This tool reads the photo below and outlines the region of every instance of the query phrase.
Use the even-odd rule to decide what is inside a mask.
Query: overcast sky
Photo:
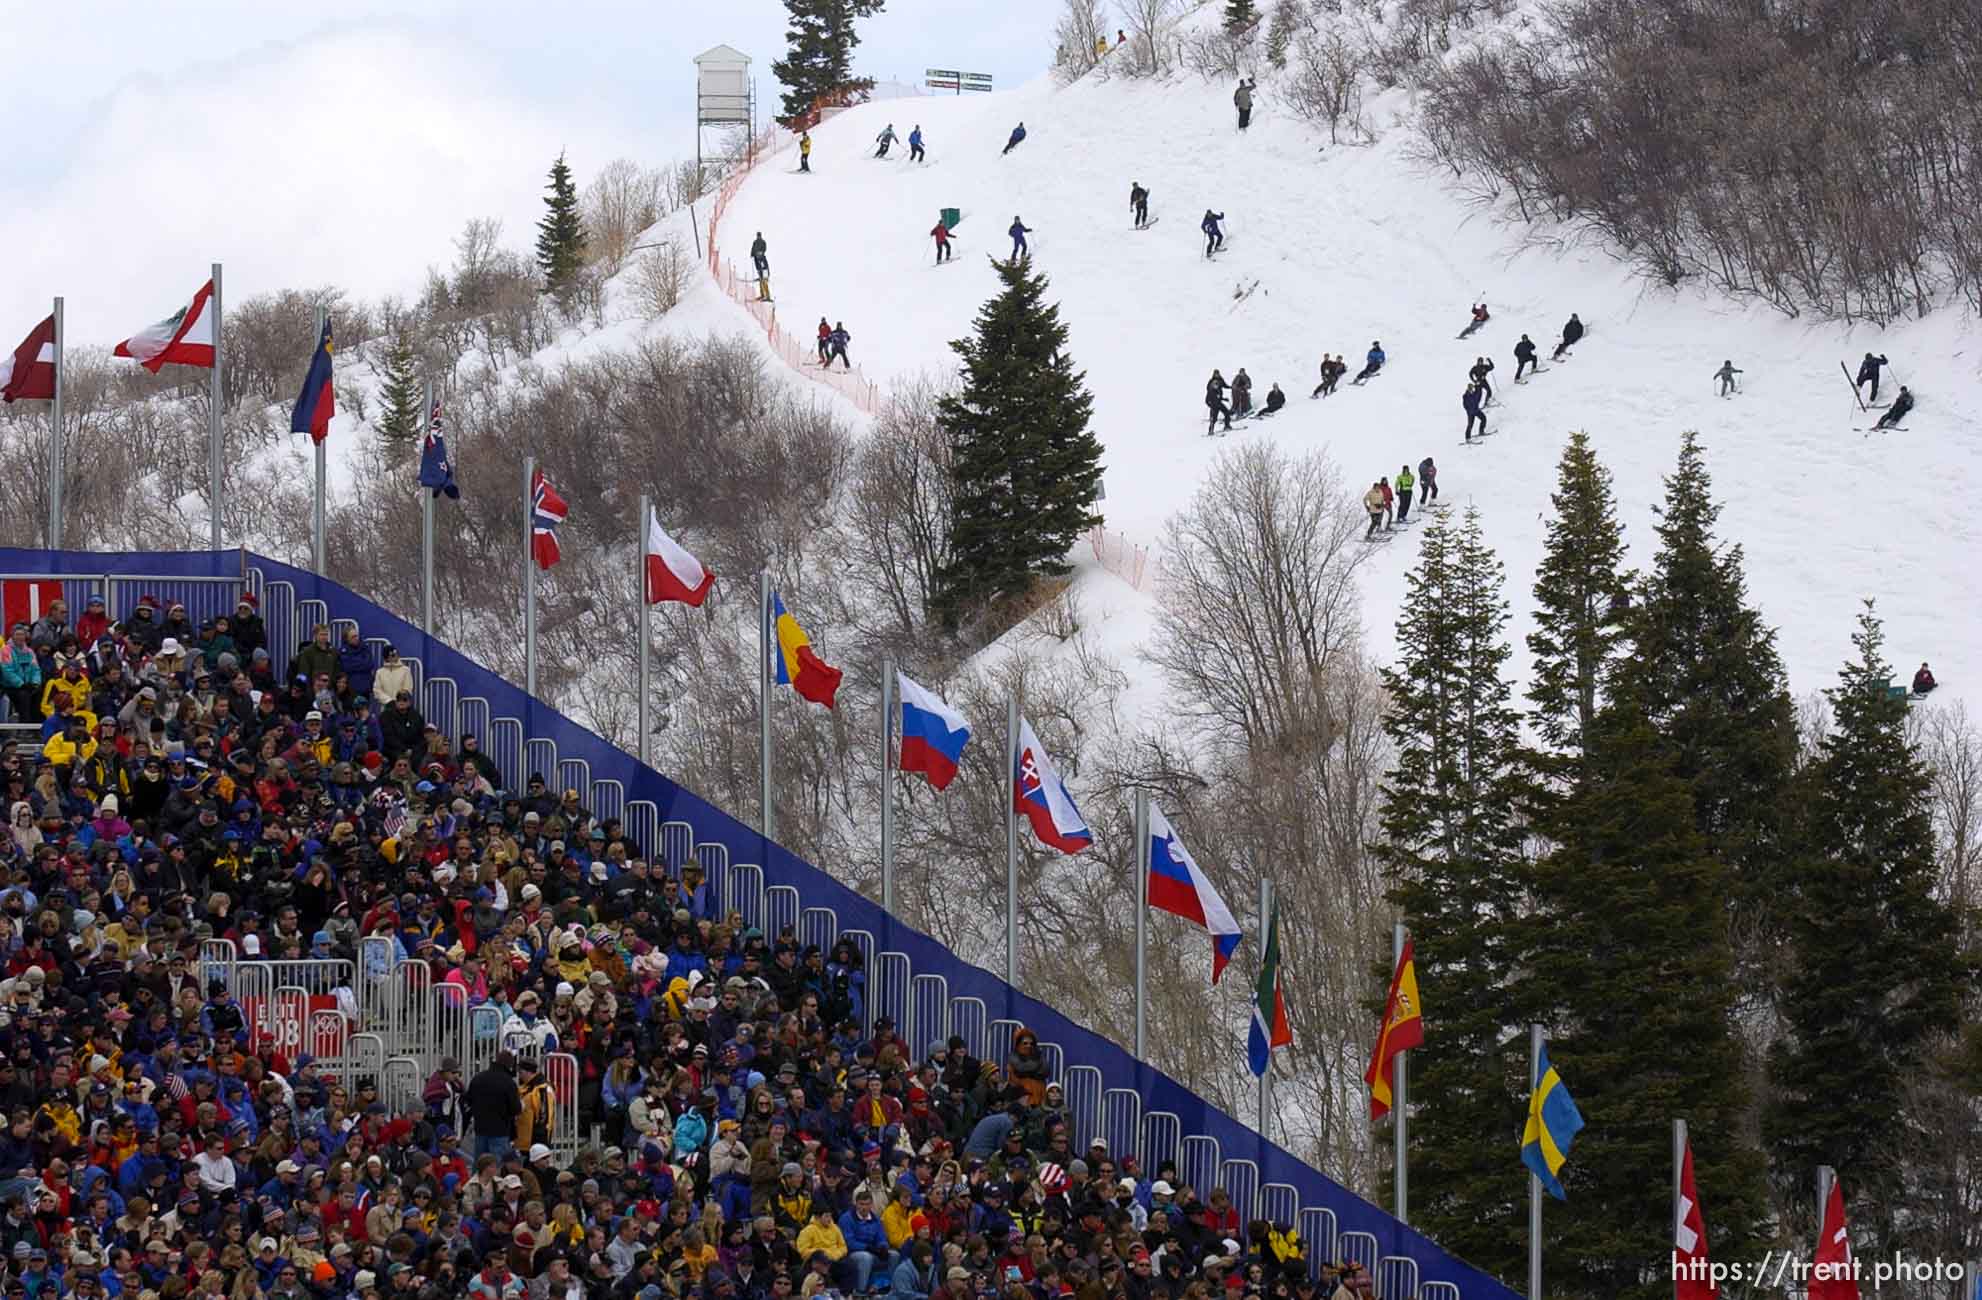
[[[786,14],[781,0],[578,0],[556,5],[520,0],[345,0],[328,7],[249,0],[193,0],[173,7],[0,1],[0,23],[12,55],[0,84],[0,119],[11,124],[0,160],[0,242],[10,269],[0,281],[0,347],[10,348],[62,293],[70,341],[109,344],[186,303],[215,260],[225,263],[228,300],[280,288],[336,284],[367,298],[414,291],[426,266],[448,261],[451,237],[471,217],[500,216],[512,246],[528,248],[549,160],[565,148],[581,182],[615,156],[656,165],[694,154],[692,57],[721,42],[752,56],[761,118],[777,110],[778,89],[769,64],[782,54]],[[965,66],[1010,87],[1045,70],[1058,0],[890,0],[887,11],[863,24],[857,67],[866,76],[919,82],[924,68]]]

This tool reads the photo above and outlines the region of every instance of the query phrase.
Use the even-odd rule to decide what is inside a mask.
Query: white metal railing
[[[1382,1256],[1374,1276],[1376,1300],[1417,1300],[1418,1292],[1419,1267],[1416,1260],[1405,1256],[1388,1255]]]
[[[1337,1262],[1338,1219],[1333,1210],[1326,1207],[1303,1207],[1298,1218],[1299,1232],[1307,1246],[1308,1270],[1310,1276],[1318,1276],[1322,1265]]]

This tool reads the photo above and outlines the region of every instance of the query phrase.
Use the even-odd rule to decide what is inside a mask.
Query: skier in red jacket
[[[829,352],[832,330],[826,318],[822,316],[817,332],[817,346],[819,358],[819,362],[822,366],[827,364],[829,359]]]
[[[951,258],[950,235],[947,225],[940,220],[929,233],[936,240],[936,260],[938,265]]]

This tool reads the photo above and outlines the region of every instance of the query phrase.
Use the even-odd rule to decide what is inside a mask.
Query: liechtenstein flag
[[[319,339],[299,397],[292,411],[291,432],[309,434],[315,443],[322,443],[326,438],[335,408],[333,373],[333,338],[330,318],[326,315]]]
[[[1091,846],[1093,835],[1028,722],[1021,717],[1018,748],[1014,758],[1014,798],[1016,810],[1027,818],[1040,841],[1068,855],[1075,855]]]
[[[899,770],[906,773],[921,773],[936,790],[943,790],[956,775],[961,754],[972,734],[965,719],[938,696],[898,671],[898,683],[902,709]]]
[[[1241,940],[1242,933],[1232,914],[1162,813],[1152,802],[1149,808],[1149,840],[1146,846],[1149,906],[1175,915],[1206,929],[1213,938],[1212,984],[1216,984]]]

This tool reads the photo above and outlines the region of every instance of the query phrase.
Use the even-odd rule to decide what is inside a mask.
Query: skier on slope
[[[1912,691],[1917,696],[1923,696],[1929,694],[1938,684],[1926,661],[1923,661],[1913,678],[1912,685]]]
[[[1149,191],[1133,180],[1129,200],[1133,215],[1135,228],[1140,229],[1148,224],[1148,210]]]
[[[1585,331],[1578,315],[1573,312],[1563,329],[1561,338],[1552,355],[1552,360],[1558,360],[1579,341]]]
[[[830,353],[827,364],[829,369],[831,359],[836,358],[842,362],[846,369],[850,370],[850,361],[847,354],[847,347],[851,337],[844,327],[843,322],[835,322],[835,326],[829,337]]]
[[[1001,155],[1008,154],[1026,138],[1026,131],[1022,121],[1013,130]]]
[[[1906,386],[1902,385],[1894,402],[1880,418],[1875,425],[1875,429],[1883,430],[1897,427],[1901,421],[1914,407],[1914,398]]]
[[[1395,485],[1398,503],[1397,522],[1400,524],[1407,523],[1415,482],[1407,462],[1400,466]]]
[[[1393,514],[1395,503],[1395,495],[1387,477],[1379,479],[1379,486],[1382,493],[1384,504],[1384,522],[1386,530],[1393,527]]]
[[[1257,82],[1251,78],[1242,78],[1235,92],[1233,100],[1238,116],[1238,128],[1244,131],[1249,125],[1253,102],[1253,92]]]
[[[1325,353],[1320,366],[1321,381],[1311,394],[1311,399],[1331,395],[1340,379],[1346,371],[1346,366],[1339,357]]]
[[[1856,376],[1855,386],[1861,388],[1869,381],[1871,388],[1870,396],[1867,400],[1868,404],[1877,402],[1879,390],[1881,368],[1889,363],[1887,357],[1881,354],[1876,356],[1868,350]]]
[[[767,245],[761,231],[757,231],[750,248],[750,255],[758,276],[762,278],[768,276],[768,268]]]
[[[877,137],[878,148],[874,157],[883,159],[887,157],[888,151],[897,138],[894,126],[890,122]]]
[[[809,159],[812,148],[812,142],[808,129],[801,131],[799,143],[800,163],[798,171],[805,173],[810,173]]]
[[[1517,361],[1517,370],[1514,382],[1521,383],[1524,372],[1529,369],[1539,369],[1536,359],[1536,346],[1525,332],[1513,351]]]
[[[1380,528],[1384,528],[1387,505],[1385,490],[1381,482],[1376,482],[1363,496],[1362,503],[1370,518],[1370,524],[1365,536],[1366,541],[1374,538]]]
[[[936,262],[940,264],[950,259],[952,255],[950,244],[950,233],[947,225],[939,216],[939,221],[929,233],[936,241]]]
[[[1366,357],[1366,365],[1351,382],[1357,386],[1379,373],[1386,360],[1386,355],[1380,345],[1380,341],[1374,341]]]
[[[1469,371],[1469,380],[1481,386],[1484,391],[1484,402],[1491,403],[1493,399],[1493,391],[1488,376],[1495,368],[1495,364],[1487,357],[1479,356]]]
[[[1271,386],[1264,405],[1256,418],[1266,418],[1279,412],[1286,405],[1286,396],[1276,381]]]
[[[1201,222],[1201,231],[1205,234],[1206,242],[1205,256],[1209,258],[1222,247],[1223,237],[1219,224],[1224,218],[1224,214],[1215,212],[1208,207]]]
[[[1235,418],[1249,415],[1252,411],[1251,389],[1252,381],[1244,367],[1240,367],[1231,382],[1232,398],[1232,413]]]
[[[911,150],[910,157],[911,162],[926,162],[926,156],[919,123],[912,128],[908,141]]]
[[[1471,383],[1462,397],[1462,405],[1468,416],[1464,438],[1469,444],[1472,440],[1474,422],[1478,422],[1482,437],[1487,433],[1487,423],[1483,408],[1483,384]]]
[[[1733,376],[1744,373],[1741,369],[1732,366],[1731,359],[1725,359],[1722,367],[1715,373],[1714,378],[1720,382],[1719,396],[1725,397],[1735,388]]]
[[[1231,427],[1232,412],[1222,399],[1228,386],[1218,369],[1214,370],[1205,388],[1205,402],[1209,415],[1206,437],[1216,433],[1219,417],[1223,415],[1225,431],[1229,431]]]
[[[1023,224],[1019,216],[1015,214],[1014,220],[1008,232],[1013,241],[1012,261],[1016,262],[1023,255],[1029,257],[1029,248],[1025,236],[1033,230]]]
[[[826,317],[822,316],[817,329],[817,346],[820,366],[829,364],[830,352],[833,330]]]
[[[1420,463],[1417,474],[1419,484],[1421,510],[1437,500],[1438,495],[1437,478],[1437,469],[1433,457],[1427,456]]]

